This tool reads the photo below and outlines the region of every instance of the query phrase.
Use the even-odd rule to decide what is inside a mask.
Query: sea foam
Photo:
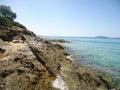
[[[61,90],[69,90],[67,85],[64,81],[60,75],[59,74],[53,83],[53,87],[57,88]]]

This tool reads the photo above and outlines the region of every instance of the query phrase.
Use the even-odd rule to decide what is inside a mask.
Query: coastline
[[[75,70],[74,71],[77,72],[78,75],[78,78],[80,78],[82,74],[88,74],[89,73],[89,75],[93,75],[91,77],[87,77],[87,75],[85,77],[87,77],[86,81],[89,81],[89,79],[94,78],[94,79],[98,80],[98,83],[95,82],[94,84],[97,85],[101,79],[103,83],[104,82],[106,85],[105,87],[107,87],[107,89],[104,88],[104,86],[99,88],[94,88],[94,87],[92,87],[92,90],[99,90],[100,89],[100,90],[108,90],[109,89],[109,90],[116,90],[115,87],[112,86],[110,86],[110,84],[108,84],[106,80],[103,79],[102,75],[99,74],[97,71],[94,71],[86,66],[80,64],[80,62],[76,61],[76,59],[74,58],[69,54],[66,57],[68,59],[74,64],[74,68]],[[66,50],[67,47],[64,48],[65,49],[65,52],[70,53]],[[84,89],[83,88],[79,90],[85,90],[85,88]],[[88,87],[88,90],[91,89]],[[60,45],[65,46],[61,44]],[[83,75],[83,77],[85,76]],[[71,88],[70,90],[72,90]],[[59,43],[59,40],[58,40]],[[63,77],[64,77],[64,74]],[[84,85],[83,85],[84,88]],[[88,79],[88,78],[90,78]],[[67,75],[66,75],[67,76]],[[74,80],[73,81],[74,81]],[[96,83],[96,84],[95,83]],[[94,85],[93,85],[94,86]],[[103,89],[104,88],[104,89]]]
[[[72,63],[75,63],[75,67],[78,68],[82,68],[82,69],[90,71],[101,77],[105,80],[107,81],[105,82],[108,82],[110,87],[114,89],[112,90],[119,90],[120,88],[120,81],[119,77],[116,76],[109,73],[109,71],[107,72],[102,70],[96,69],[94,68],[96,67],[93,68],[82,63],[81,64],[79,60],[78,62],[78,58],[77,60],[75,56],[71,56],[71,55],[67,58],[72,58],[70,59],[74,62]],[[72,51],[69,51],[69,48],[65,47],[67,48],[66,51],[66,52],[70,53]]]
[[[18,89],[25,90],[53,90],[110,90],[111,88],[107,82],[101,77],[97,75],[91,71],[84,68],[76,68],[76,64],[71,59],[63,46],[57,43],[56,42],[65,42],[62,40],[57,40],[59,41],[54,40],[48,40],[36,37],[35,34],[27,30],[20,28],[11,28],[7,29],[6,27],[0,27],[1,31],[2,29],[2,34],[0,34],[0,37],[2,37],[0,41],[0,49],[1,53],[0,64],[0,89],[3,90],[9,89],[16,90],[20,90]],[[13,35],[10,38],[9,37],[8,39],[9,35]],[[5,32],[9,30],[9,33]],[[16,31],[19,29],[19,32]],[[5,35],[6,37],[3,36]],[[54,42],[56,43],[51,43]]]

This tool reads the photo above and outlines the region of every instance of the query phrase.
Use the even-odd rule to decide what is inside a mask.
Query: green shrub
[[[8,27],[12,27],[13,25],[13,21],[5,17],[0,16],[0,25],[7,26]]]
[[[1,16],[0,17],[0,25],[10,27],[15,26],[26,29],[27,28],[23,25],[17,22],[13,22],[13,21],[5,17]]]
[[[13,25],[16,26],[26,29],[27,28],[23,25],[17,22],[13,22]]]

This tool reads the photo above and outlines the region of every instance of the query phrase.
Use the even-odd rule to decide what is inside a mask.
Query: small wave
[[[66,84],[63,80],[61,76],[59,74],[53,83],[53,87],[57,88],[61,90],[69,90],[67,85]]]

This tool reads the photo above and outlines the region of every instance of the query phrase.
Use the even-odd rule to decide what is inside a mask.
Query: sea
[[[74,57],[78,62],[79,63],[82,65],[86,66],[94,70],[97,70],[103,72],[108,73],[113,76],[120,80],[120,39],[118,38],[99,38],[83,37],[42,37],[44,38],[59,39],[63,39],[67,41],[70,41],[70,43],[66,43],[62,45],[68,48],[68,52],[70,53],[71,57]]]

